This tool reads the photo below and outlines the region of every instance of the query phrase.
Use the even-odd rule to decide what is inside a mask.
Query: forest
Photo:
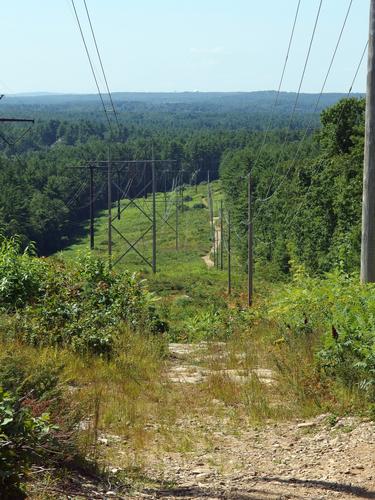
[[[40,255],[48,255],[64,247],[80,231],[80,224],[88,217],[88,194],[87,171],[70,167],[86,162],[107,159],[110,143],[112,160],[151,158],[153,143],[155,159],[170,159],[177,170],[183,168],[185,183],[205,181],[208,173],[213,180],[221,176],[229,205],[234,204],[239,233],[244,232],[240,225],[242,197],[230,183],[240,188],[239,178],[254,167],[254,204],[258,213],[256,218],[257,248],[260,257],[270,260],[285,273],[292,243],[284,238],[285,222],[298,203],[303,204],[293,218],[294,227],[299,227],[302,219],[306,229],[294,242],[304,262],[310,259],[311,268],[316,268],[317,260],[321,269],[329,267],[329,263],[345,250],[345,242],[355,241],[354,213],[339,214],[338,200],[329,200],[332,217],[320,214],[318,206],[329,201],[320,199],[317,207],[314,199],[319,189],[319,182],[337,181],[333,160],[344,155],[348,163],[360,146],[351,134],[361,136],[361,101],[356,98],[324,112],[320,127],[318,112],[313,113],[314,95],[302,95],[294,120],[290,125],[288,111],[294,94],[282,94],[276,112],[271,115],[275,94],[264,92],[245,94],[168,94],[131,96],[120,102],[128,111],[121,114],[121,122],[113,135],[90,98],[54,96],[46,97],[12,97],[1,102],[4,115],[37,117],[34,126],[2,125],[1,166],[0,222],[7,235],[18,234],[24,242],[34,241]],[[106,205],[105,193],[99,192],[96,196],[97,209]],[[341,96],[327,94],[319,105],[334,102]],[[307,189],[314,210],[303,201]],[[316,228],[323,224],[324,230],[312,231],[306,226],[311,222]],[[335,132],[335,120],[341,112],[340,129]],[[319,165],[322,161],[333,166],[323,172]],[[267,148],[260,147],[267,127]],[[105,179],[98,173],[97,185],[101,186]],[[341,173],[353,177],[352,182],[358,181],[354,173]],[[335,236],[332,248],[328,248],[333,232]],[[270,201],[261,206],[263,197],[270,197]],[[159,189],[169,188],[173,180],[168,179],[168,184]],[[346,232],[347,224],[351,227],[350,235]]]

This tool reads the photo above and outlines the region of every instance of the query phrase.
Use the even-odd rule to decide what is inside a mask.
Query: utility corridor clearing
[[[272,325],[254,321],[253,313],[244,304],[245,277],[238,264],[234,271],[234,288],[232,297],[227,296],[227,272],[215,268],[212,256],[221,239],[219,217],[214,217],[216,241],[212,244],[205,185],[187,189],[186,211],[180,216],[181,249],[176,253],[173,232],[160,225],[159,270],[153,277],[146,267],[140,272],[146,277],[151,289],[160,297],[161,308],[167,309],[170,328],[166,351],[162,359],[156,359],[152,380],[143,380],[145,365],[140,369],[136,385],[136,396],[131,393],[125,407],[112,381],[104,380],[103,391],[113,391],[103,405],[98,444],[103,465],[129,479],[129,489],[126,494],[93,487],[90,483],[80,485],[83,495],[90,498],[279,500],[284,499],[375,499],[375,427],[373,422],[357,417],[338,417],[321,409],[318,404],[301,407],[293,390],[306,391],[304,386],[291,389],[283,380],[270,348],[276,343],[266,338]],[[134,238],[140,229],[138,215],[130,211],[127,219],[119,221]],[[106,240],[106,213],[97,222],[99,242]],[[125,264],[131,271],[139,269],[139,263],[133,254]],[[74,257],[86,241],[65,251],[67,258]],[[298,375],[300,366],[308,363],[308,358],[301,359],[297,356],[295,368]],[[219,183],[213,183],[213,193],[219,200],[222,195]],[[122,242],[114,240],[114,251],[121,251]],[[152,243],[145,238],[142,248],[147,251]],[[119,425],[125,411],[128,421]],[[103,253],[103,245],[98,243],[98,252]]]

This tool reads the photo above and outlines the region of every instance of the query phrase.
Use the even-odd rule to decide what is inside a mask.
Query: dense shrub
[[[249,325],[252,320],[253,312],[239,307],[217,307],[213,304],[211,307],[196,314],[184,322],[183,328],[184,330],[182,338],[190,342],[217,340],[224,341],[231,337],[236,329],[238,329],[240,326]]]
[[[96,354],[107,355],[111,354],[119,329],[120,323],[125,322],[132,330],[153,333],[163,329],[154,307],[155,298],[145,287],[144,282],[138,279],[136,275],[126,272],[114,274],[104,262],[87,256],[81,259],[77,266],[69,272],[64,264],[58,263],[51,269],[43,298],[36,304],[28,305],[25,310],[25,314],[20,318],[22,338],[32,345],[47,345],[68,346],[76,352],[83,353],[91,352]]]
[[[34,346],[65,346],[81,354],[90,353],[108,355],[112,353],[121,322],[126,324],[131,330],[148,333],[156,333],[164,331],[167,327],[159,318],[155,305],[155,298],[147,289],[144,282],[135,275],[128,272],[116,273],[110,270],[108,264],[89,255],[83,257],[75,264],[70,266],[57,260],[39,259],[28,252],[21,252],[16,239],[2,239],[0,259],[0,303],[7,312],[18,311],[15,317],[15,328],[8,332],[8,336],[14,336]]]
[[[293,281],[282,289],[278,294],[270,312],[271,316],[281,327],[283,339],[287,341],[291,336],[300,335],[310,336],[316,347],[317,366],[331,376],[336,378],[350,388],[356,387],[363,391],[371,402],[375,400],[375,285],[360,285],[358,276],[350,275],[338,270],[328,274],[322,279],[310,277],[300,268],[295,271]]]
[[[43,292],[43,285],[46,268],[45,263],[40,259],[33,258],[34,252],[33,246],[29,246],[22,253],[20,241],[16,237],[7,239],[0,236],[0,308],[8,310],[13,310],[18,307],[22,307],[28,302],[32,302],[41,296]]]
[[[75,440],[77,426],[80,416],[73,408],[69,402],[65,400],[60,382],[60,374],[62,367],[55,365],[52,361],[47,362],[43,359],[38,359],[30,353],[18,349],[13,345],[1,344],[2,350],[0,354],[0,497],[6,499],[16,499],[25,498],[21,487],[27,477],[30,466],[34,464],[59,464],[77,455]]]
[[[30,410],[22,405],[19,398],[15,397],[12,393],[6,392],[0,386],[0,489],[3,498],[15,499],[24,498],[20,489],[20,484],[28,467],[33,460],[39,446],[43,445],[48,438],[49,430],[49,417],[47,413],[39,417],[33,417]]]

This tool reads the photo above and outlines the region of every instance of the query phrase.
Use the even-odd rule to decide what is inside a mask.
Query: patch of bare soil
[[[214,217],[214,239],[212,247],[208,253],[202,257],[203,260],[208,268],[212,268],[215,264],[211,257],[215,252],[219,250],[221,239],[221,227],[219,223],[218,225],[219,217]]]
[[[174,453],[164,455],[156,468],[149,467],[148,476],[161,483],[174,485],[168,488],[149,488],[135,494],[135,498],[170,499],[184,498],[189,499],[219,499],[223,498],[244,500],[321,499],[375,499],[375,432],[374,423],[351,417],[339,419],[333,426],[327,415],[322,415],[309,422],[293,422],[282,424],[268,425],[260,429],[252,428],[243,431],[237,436],[222,432],[220,422],[212,423],[216,428],[216,439],[212,449],[194,453]],[[200,425],[200,421],[196,420],[195,425]]]
[[[375,423],[355,417],[336,418],[325,413],[309,421],[296,420],[285,423],[271,423],[258,427],[250,426],[242,422],[237,430],[228,425],[226,419],[218,414],[189,416],[180,420],[179,427],[189,436],[199,429],[209,437],[206,444],[198,445],[194,451],[162,452],[146,465],[145,473],[152,485],[132,494],[132,498],[165,499],[236,499],[240,500],[327,499],[375,499]],[[204,343],[196,345],[188,344],[172,344],[170,349],[172,357],[169,376],[171,381],[181,384],[198,384],[205,378],[205,369],[194,363],[206,354]],[[266,384],[272,383],[273,372],[260,368],[259,380]]]
[[[176,430],[188,440],[195,440],[194,445],[180,450],[175,446],[168,447],[151,445],[134,480],[129,476],[128,465],[132,450],[120,436],[100,435],[98,442],[99,447],[109,450],[114,464],[109,470],[116,477],[119,470],[128,486],[109,480],[107,485],[85,477],[71,477],[61,484],[45,489],[46,497],[38,495],[32,498],[55,498],[182,499],[284,500],[305,499],[317,500],[338,499],[375,499],[375,422],[355,417],[337,418],[329,414],[323,414],[309,421],[297,420],[276,423],[269,421],[260,426],[250,425],[243,419],[231,419],[219,400],[210,402],[224,411],[198,413],[193,415],[189,412],[178,419]],[[213,369],[203,363],[214,356],[223,356],[223,346],[219,342],[212,351],[206,342],[196,344],[171,344],[166,376],[175,391],[197,390]],[[275,374],[270,370],[259,368],[257,375],[264,388],[273,383]],[[238,370],[227,370],[235,382],[242,383]]]

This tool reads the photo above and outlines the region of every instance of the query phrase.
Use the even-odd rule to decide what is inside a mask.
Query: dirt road
[[[221,237],[221,227],[219,223],[218,225],[219,217],[215,217],[213,218],[214,222],[214,239],[212,247],[208,253],[204,256],[202,258],[208,268],[212,268],[215,264],[213,260],[212,259],[212,255],[214,255],[215,251],[218,251],[220,247]]]

